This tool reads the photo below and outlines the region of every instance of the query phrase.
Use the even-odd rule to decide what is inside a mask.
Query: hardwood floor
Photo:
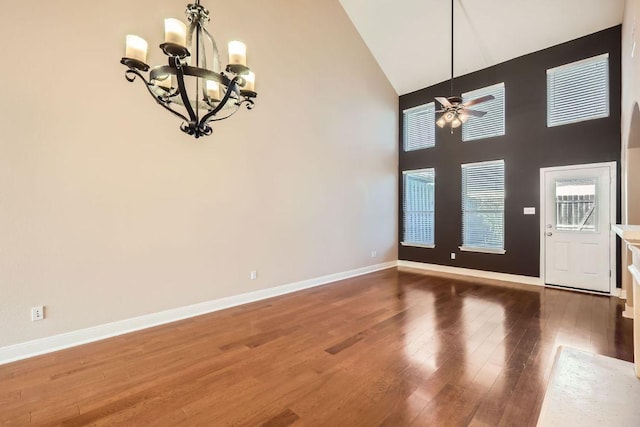
[[[255,425],[276,426],[301,425],[338,426],[459,426],[535,425],[558,344],[632,361],[632,321],[620,317],[624,305],[617,299],[558,290],[521,286],[497,286],[391,269],[325,286],[215,313],[15,363],[0,366],[0,425],[117,425],[198,426]]]

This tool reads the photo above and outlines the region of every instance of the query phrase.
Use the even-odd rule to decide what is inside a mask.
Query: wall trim
[[[439,272],[489,279],[504,281],[537,286],[544,286],[544,283],[540,277],[534,277],[502,273],[456,267],[400,260],[397,265],[400,267],[404,267]]]
[[[227,297],[132,318],[52,336],[0,348],[0,365],[77,346],[181,320],[237,306],[328,284],[338,281],[396,267],[398,261],[392,261],[338,273],[332,274],[257,291]]]

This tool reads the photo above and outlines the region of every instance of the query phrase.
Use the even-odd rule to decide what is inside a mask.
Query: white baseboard
[[[228,297],[133,318],[44,338],[0,348],[0,365],[104,339],[152,327],[221,310],[286,294],[386,269],[396,267],[398,262],[394,261],[329,275],[262,290]]]
[[[541,278],[486,271],[464,268],[431,264],[408,261],[401,260],[397,262],[399,267],[404,267],[424,270],[454,274],[482,278],[539,286],[545,286]]]

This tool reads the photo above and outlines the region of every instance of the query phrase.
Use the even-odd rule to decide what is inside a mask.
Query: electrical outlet
[[[373,258],[377,257],[377,251],[373,250],[372,252],[371,250],[371,257]]]
[[[34,321],[39,321],[44,319],[44,307],[42,306],[36,306],[31,308],[31,320]]]
[[[452,260],[455,260],[456,258],[456,253],[451,253],[451,255],[450,255]]]
[[[251,271],[250,274],[250,279],[252,280],[256,280],[257,278],[257,271]]]

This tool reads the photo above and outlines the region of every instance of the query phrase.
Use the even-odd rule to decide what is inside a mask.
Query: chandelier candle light
[[[195,4],[188,4],[186,11],[188,26],[178,19],[165,19],[165,42],[159,46],[168,58],[168,64],[151,68],[147,63],[148,43],[141,37],[134,35],[126,35],[126,52],[120,63],[126,66],[125,77],[130,82],[140,78],[153,98],[164,108],[183,120],[181,130],[197,138],[212,134],[210,122],[223,120],[231,116],[243,105],[252,110],[257,93],[255,91],[255,75],[247,66],[246,45],[238,41],[229,42],[229,62],[224,71],[220,71],[220,59],[216,42],[204,26],[209,22],[209,11],[200,4],[200,0],[196,0]],[[211,68],[208,68],[206,42],[210,45]],[[196,58],[192,67],[189,57]]]

